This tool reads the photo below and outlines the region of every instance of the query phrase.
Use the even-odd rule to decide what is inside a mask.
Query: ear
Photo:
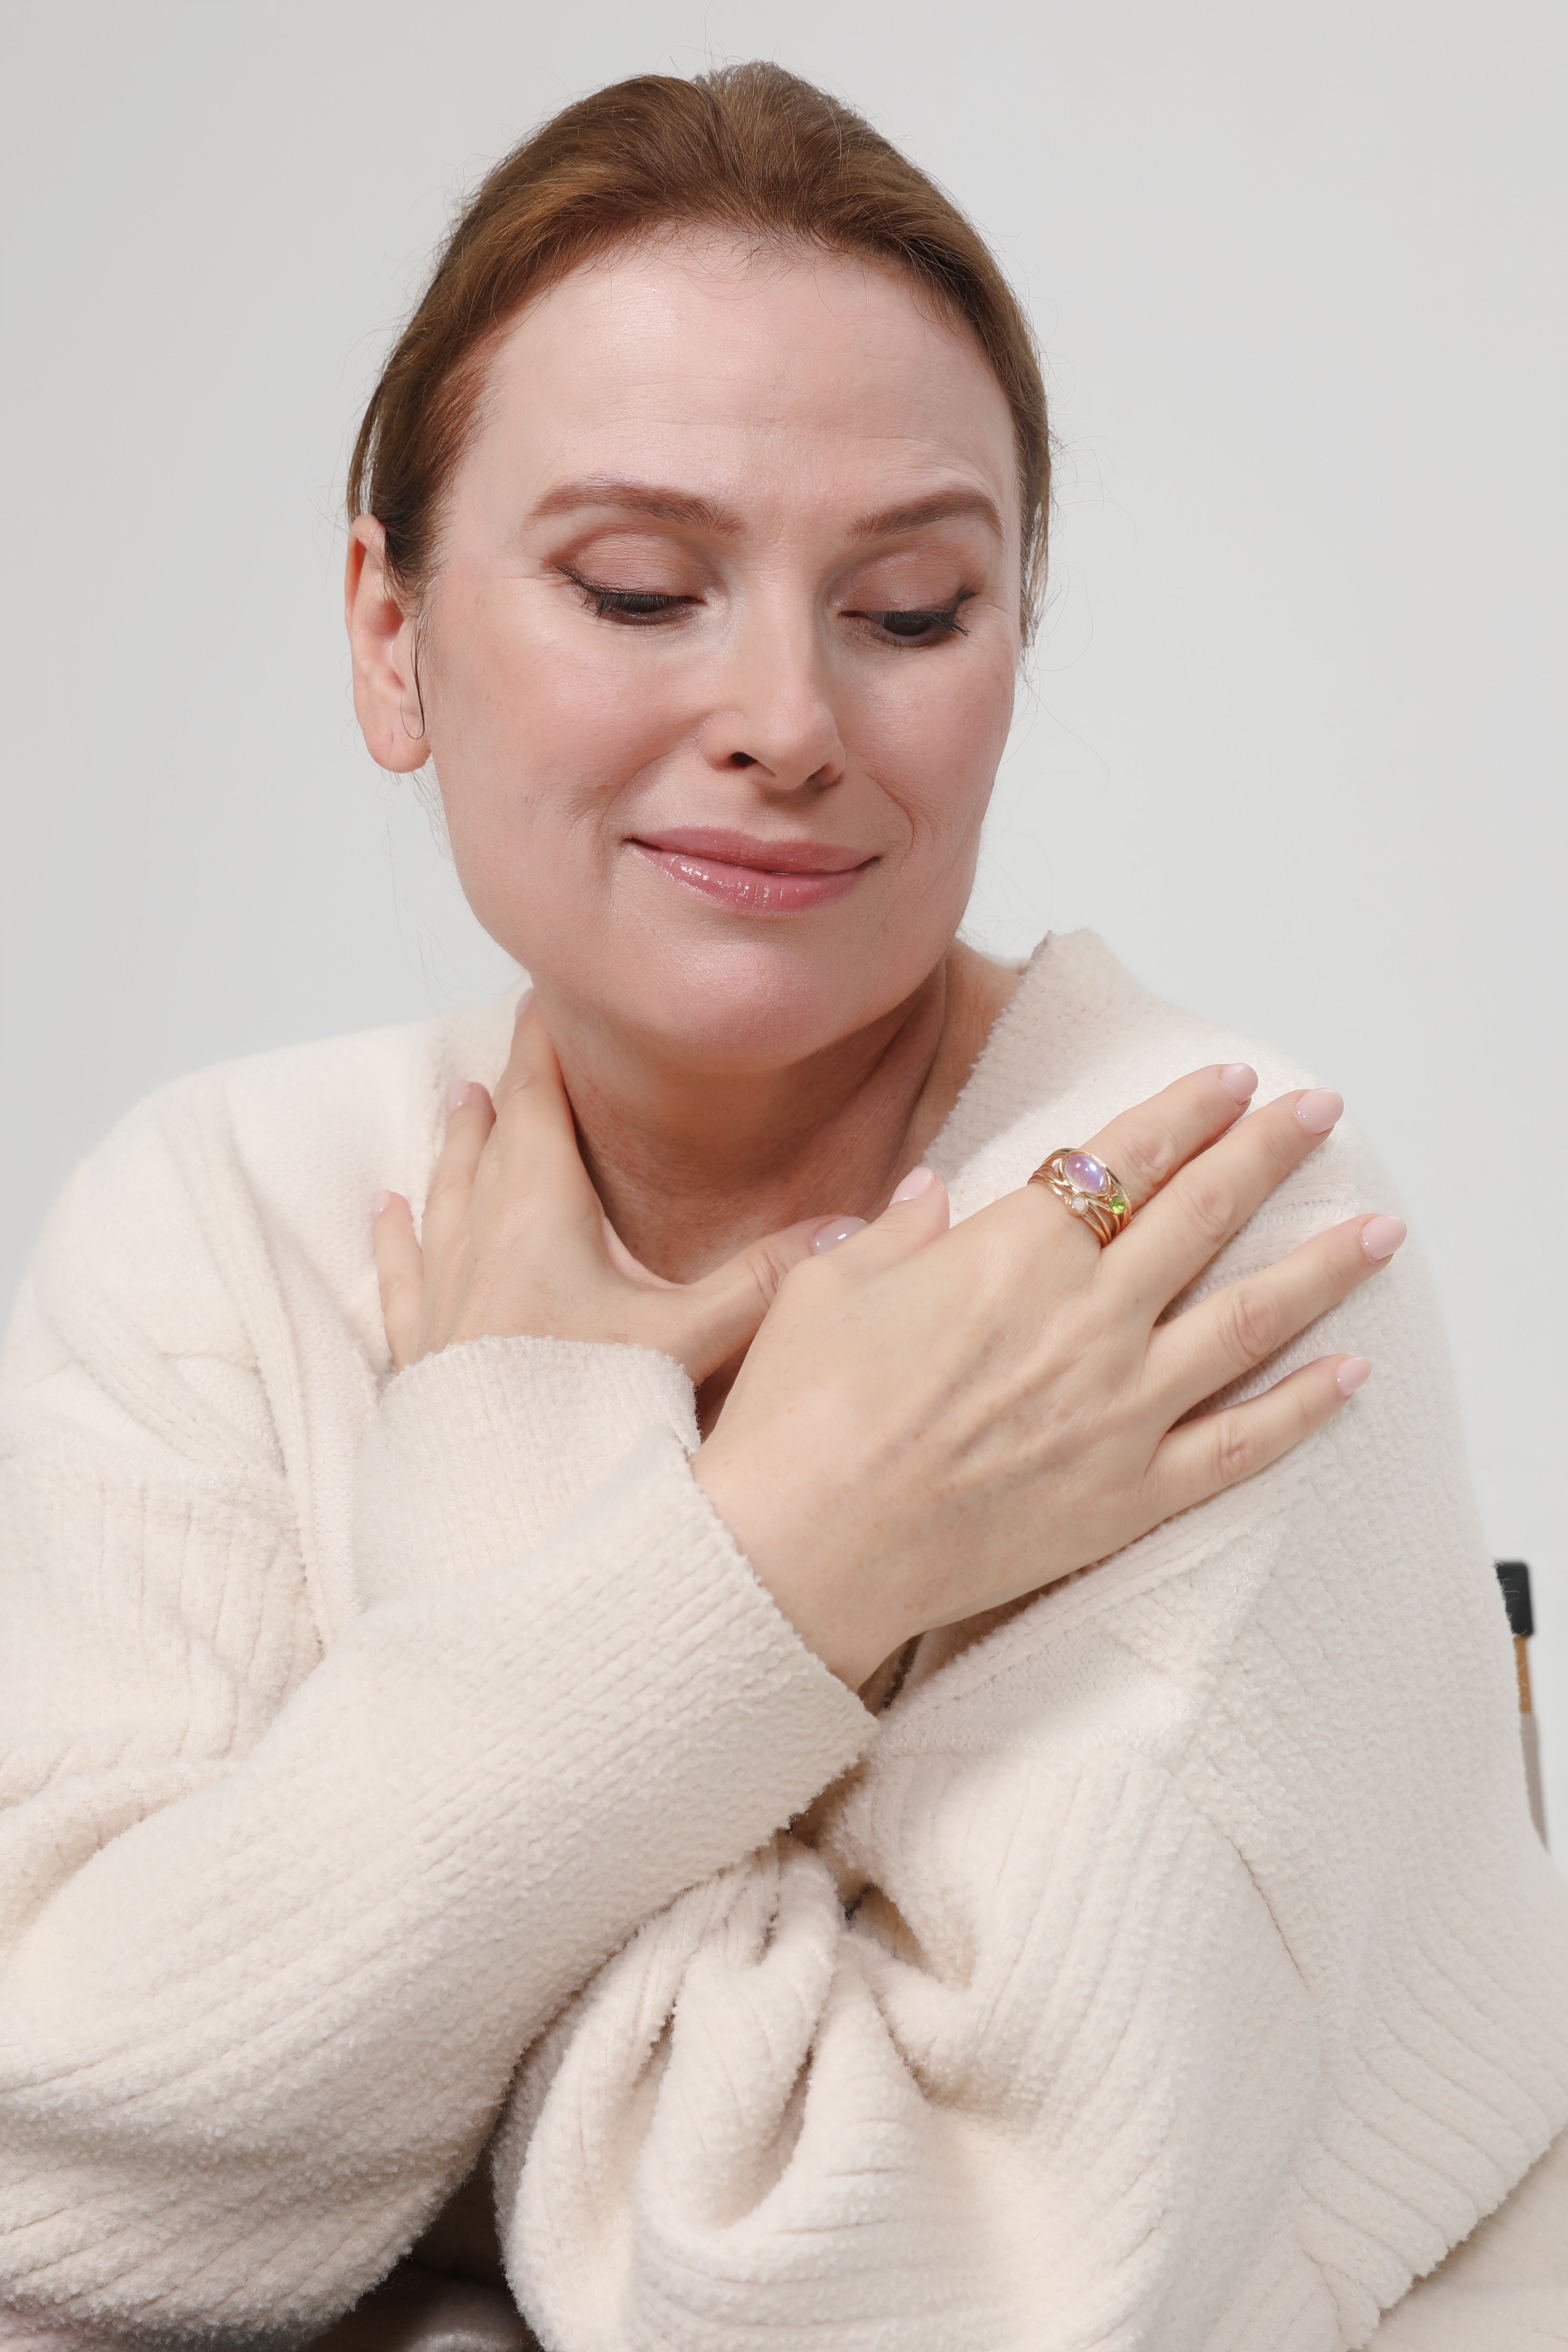
[[[415,623],[386,572],[384,527],[374,517],[361,514],[352,526],[345,573],[345,619],[352,649],[354,708],[371,758],[384,770],[408,773],[423,766],[430,755],[415,667]]]

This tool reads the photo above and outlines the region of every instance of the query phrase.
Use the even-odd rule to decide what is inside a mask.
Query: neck
[[[878,1215],[897,1182],[921,1158],[943,1123],[1018,975],[955,943],[911,996],[889,1013],[797,1065],[715,1078],[650,1055],[644,1042],[623,1037],[542,995],[542,1001],[576,1118],[583,1155],[613,1226],[636,1258],[668,1280],[695,1280],[752,1240],[812,1214]]]

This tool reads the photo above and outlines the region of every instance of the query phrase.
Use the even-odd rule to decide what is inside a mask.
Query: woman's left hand
[[[454,1343],[488,1336],[531,1336],[636,1345],[669,1354],[700,1384],[753,1339],[785,1273],[806,1255],[830,1216],[810,1218],[754,1243],[716,1271],[689,1286],[669,1284],[635,1261],[611,1227],[580,1155],[570,1106],[544,1022],[529,995],[519,1009],[511,1052],[493,1097],[478,1083],[454,1089],[447,1133],[431,1181],[418,1238],[408,1202],[396,1192],[381,1195],[374,1215],[374,1245],[387,1339],[397,1370]]]

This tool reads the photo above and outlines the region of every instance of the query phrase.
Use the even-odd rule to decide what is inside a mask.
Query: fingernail
[[[1370,1218],[1361,1230],[1361,1243],[1367,1257],[1374,1263],[1384,1263],[1395,1253],[1406,1237],[1407,1228],[1404,1221],[1385,1214]]]
[[[1342,1098],[1337,1092],[1328,1089],[1313,1089],[1302,1094],[1295,1108],[1297,1118],[1309,1133],[1318,1136],[1327,1133],[1342,1117],[1344,1106]]]
[[[371,1206],[371,1214],[373,1221],[380,1216],[390,1204],[394,1196],[390,1190],[384,1189],[377,1192],[373,1200]]]
[[[515,1008],[514,1019],[521,1021],[531,1009],[534,1000],[534,991],[531,986],[520,996]]]
[[[918,1198],[927,1192],[937,1181],[934,1171],[928,1167],[919,1166],[907,1174],[891,1194],[891,1203],[900,1203]]]
[[[814,1254],[823,1254],[835,1248],[856,1234],[865,1229],[867,1221],[854,1216],[846,1216],[825,1224],[814,1234],[811,1246]]]
[[[1258,1086],[1258,1074],[1250,1066],[1241,1062],[1224,1066],[1219,1073],[1220,1084],[1237,1104],[1245,1105],[1251,1100]]]
[[[459,1110],[467,1101],[471,1091],[470,1081],[458,1080],[453,1082],[448,1090],[447,1104],[449,1116]]]
[[[1342,1396],[1348,1397],[1360,1388],[1369,1377],[1372,1368],[1368,1360],[1361,1357],[1350,1357],[1341,1363],[1335,1375],[1336,1384]]]

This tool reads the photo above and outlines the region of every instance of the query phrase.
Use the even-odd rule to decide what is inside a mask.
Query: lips
[[[670,879],[732,912],[779,915],[805,912],[837,902],[850,894],[878,859],[854,847],[827,842],[754,836],[723,829],[697,827],[630,837],[626,845],[665,872]]]

